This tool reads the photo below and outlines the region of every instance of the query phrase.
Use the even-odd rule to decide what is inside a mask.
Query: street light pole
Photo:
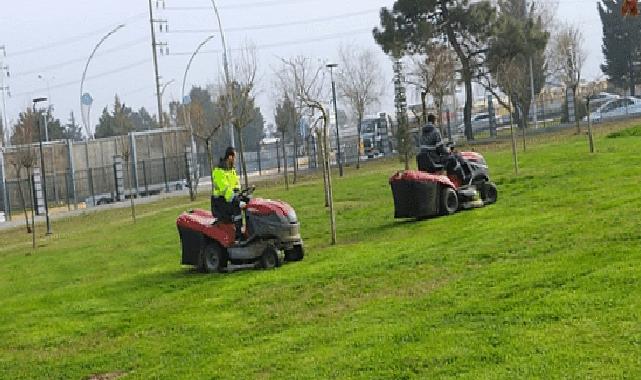
[[[195,57],[199,52],[202,47],[214,37],[214,35],[210,35],[198,45],[194,52],[191,56],[185,69],[182,85],[181,98],[184,124],[188,126],[190,133],[190,142],[192,154],[192,166],[191,164],[192,173],[190,173],[190,183],[193,183],[193,179],[195,178],[196,168],[196,154],[197,156],[196,145],[192,125],[190,121],[187,116],[185,92],[185,88],[187,75],[193,61]],[[190,186],[190,199],[194,200],[194,193],[193,186]],[[232,134],[232,140],[233,138],[233,132]]]
[[[218,22],[219,30],[221,36],[221,40],[223,49],[223,60],[226,88],[228,92],[228,107],[231,113],[233,92],[231,89],[231,85],[229,71],[229,66],[227,52],[227,48],[223,29],[220,16],[216,5],[215,0],[211,0],[214,11]],[[233,126],[230,122],[229,128],[231,147],[235,147],[235,142]]]
[[[338,115],[337,110],[337,104],[335,83],[333,75],[333,69],[337,67],[338,65],[334,63],[332,63],[325,65],[330,69],[330,73],[332,86],[332,91],[334,107],[335,119],[336,128],[337,150],[337,159],[339,167],[339,174],[342,178],[343,174],[343,167],[341,149],[339,129]]]
[[[125,26],[125,24],[120,24],[104,36],[101,39],[92,51],[86,63],[82,76],[80,86],[80,98],[81,110],[82,108],[82,100],[84,84],[88,67],[91,60],[94,56],[97,50],[102,44],[108,38],[119,30]],[[87,135],[87,139],[89,139],[91,135],[89,130],[89,126],[86,124],[90,121],[88,120],[85,121],[83,117],[83,122]]]
[[[41,125],[41,119],[38,115],[38,123],[37,121],[38,129],[39,148],[40,154],[40,160],[42,180],[43,195],[44,201],[46,222],[47,230],[46,235],[52,235],[49,215],[47,195],[46,176],[45,166],[44,161],[42,140]],[[36,113],[36,104],[43,101],[47,101],[47,98],[34,98],[33,101],[33,108],[34,116]],[[47,117],[44,114],[43,117]]]
[[[52,96],[51,98],[50,85],[50,78],[46,77],[42,74],[38,74],[38,78],[44,81],[45,81],[47,88],[48,104],[49,102],[48,108],[47,108],[50,113],[51,111],[52,106],[51,102]],[[45,141],[49,142],[48,127],[47,120],[45,117]]]

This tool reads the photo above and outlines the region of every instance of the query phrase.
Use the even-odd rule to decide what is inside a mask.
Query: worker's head
[[[432,114],[428,114],[428,115],[427,119],[428,123],[434,124],[436,120],[435,116]]]
[[[232,147],[228,147],[225,152],[225,154],[223,158],[223,160],[227,163],[228,167],[233,168],[235,165],[235,149]]]

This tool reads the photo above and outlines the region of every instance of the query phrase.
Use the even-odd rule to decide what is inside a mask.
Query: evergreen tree
[[[64,126],[63,139],[69,139],[75,141],[81,141],[83,138],[81,126],[76,123],[75,117],[73,111],[71,111],[68,123]]]
[[[384,7],[380,13],[381,29],[374,28],[374,38],[386,53],[397,59],[408,53],[430,54],[426,49],[430,43],[438,40],[448,43],[455,52],[461,65],[460,74],[465,86],[466,101],[464,110],[465,132],[468,139],[473,139],[471,124],[471,113],[473,100],[472,81],[483,64],[488,40],[492,35],[496,15],[496,11],[489,1],[483,0],[472,3],[466,0],[422,0],[396,0],[391,11]]]
[[[641,67],[639,63],[641,59],[641,17],[621,17],[620,10],[624,0],[603,0],[597,4],[603,28],[603,42],[602,49],[605,59],[605,63],[601,65],[601,69],[613,84],[630,91],[632,97],[636,94],[635,85],[641,83]]]

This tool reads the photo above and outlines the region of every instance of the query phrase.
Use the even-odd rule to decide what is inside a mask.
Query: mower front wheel
[[[213,242],[208,242],[203,249],[201,256],[200,270],[205,273],[223,272],[227,265],[226,259],[222,249],[219,245]]]
[[[487,204],[492,204],[496,203],[498,197],[498,193],[497,188],[495,184],[491,182],[485,182],[482,184],[481,191],[481,197],[484,203]]]
[[[449,215],[453,214],[458,211],[459,206],[459,202],[457,194],[455,190],[449,187],[444,187],[441,193],[441,215]]]
[[[290,250],[286,250],[285,253],[285,261],[290,262],[300,261],[303,260],[304,256],[304,250],[302,245],[296,245]]]

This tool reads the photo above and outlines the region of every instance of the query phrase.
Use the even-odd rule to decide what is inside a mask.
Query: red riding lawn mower
[[[427,153],[420,153],[417,157],[419,171],[410,171],[398,172],[391,177],[389,181],[393,192],[395,211],[395,218],[414,218],[419,219],[442,215],[450,215],[461,209],[469,209],[495,203],[498,195],[496,185],[490,181],[487,163],[481,154],[474,152],[461,152],[455,156],[452,152],[449,162],[456,165],[444,165],[435,163]]]
[[[281,266],[283,255],[285,261],[301,261],[304,256],[303,242],[300,233],[300,227],[294,209],[285,202],[265,199],[252,198],[253,188],[241,191],[239,197],[247,204],[245,210],[246,222],[243,241],[235,244],[235,228],[233,223],[228,223],[217,220],[210,211],[198,209],[183,213],[176,221],[182,245],[182,264],[195,266],[201,271],[209,273],[214,272],[222,272],[228,269],[252,267],[269,269]]]

